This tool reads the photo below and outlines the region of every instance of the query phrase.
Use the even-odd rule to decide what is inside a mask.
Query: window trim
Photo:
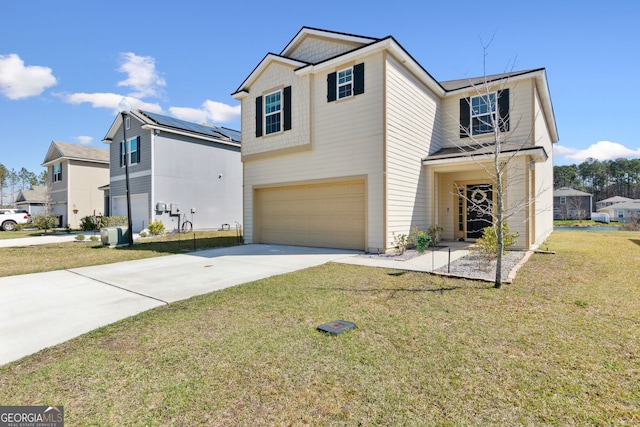
[[[566,196],[560,196],[559,199],[560,199],[559,202],[561,204],[566,204],[567,200]]]
[[[284,115],[283,102],[283,89],[278,89],[278,90],[270,92],[264,95],[263,110],[263,127],[265,136],[277,134],[283,131],[283,119]],[[274,94],[279,94],[279,106],[278,110],[268,113],[267,108],[269,104],[268,98]],[[278,125],[278,129],[274,131],[270,131],[269,126],[267,123],[268,118],[279,115]]]
[[[120,141],[120,167],[125,167],[125,162],[128,157],[129,164],[127,165],[131,166],[136,165],[140,163],[140,140],[139,136],[134,136],[136,137],[129,138],[125,141]],[[132,152],[131,149],[131,142],[135,140],[136,144],[136,150]],[[135,162],[132,161],[132,157],[135,152]],[[130,154],[127,157],[127,151]],[[122,148],[125,147],[125,149]]]
[[[469,100],[470,131],[472,136],[484,135],[493,133],[495,128],[498,124],[499,117],[498,116],[498,99],[499,95],[497,91],[495,91],[477,95],[471,96]],[[474,102],[477,98],[481,100],[488,99],[483,104],[488,106],[488,112],[482,114],[474,113]],[[483,131],[476,131],[476,126],[481,127],[489,127],[491,128]],[[478,120],[478,125],[474,124],[474,119]],[[488,119],[483,120],[482,117],[487,117]],[[493,102],[491,99],[493,96]]]
[[[352,66],[336,71],[336,100],[346,99],[354,96],[354,67]],[[342,83],[340,81],[341,79],[340,74],[346,72],[350,70],[349,80]],[[348,94],[341,96],[341,89],[347,86],[350,86],[348,90],[349,92]]]
[[[62,180],[62,165],[61,163],[57,163],[52,166],[52,182],[61,182]],[[56,174],[56,167],[58,166],[59,170]]]

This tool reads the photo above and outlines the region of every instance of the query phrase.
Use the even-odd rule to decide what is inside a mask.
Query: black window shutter
[[[141,140],[140,136],[137,136],[137,163],[140,163],[141,161]]]
[[[504,89],[498,92],[498,104],[499,120],[500,130],[504,132],[509,131],[509,89]]]
[[[124,154],[123,150],[126,145],[126,142],[121,142],[120,145],[120,153],[119,157],[120,159],[119,164],[120,162],[120,167],[124,166],[123,159],[123,154]]]
[[[353,67],[354,77],[354,95],[356,95],[364,93],[364,63],[359,63],[361,64],[357,64]]]
[[[256,137],[261,137],[262,135],[262,125],[263,121],[262,116],[262,96],[256,98],[255,103],[255,133]]]
[[[461,98],[460,101],[460,138],[464,138],[469,137],[470,133],[470,98]]]
[[[284,101],[283,110],[284,115],[283,119],[284,125],[284,130],[286,131],[291,129],[291,86],[284,87],[283,94]]]
[[[336,99],[337,73],[335,72],[331,73],[327,76],[327,101],[330,102],[335,101]]]

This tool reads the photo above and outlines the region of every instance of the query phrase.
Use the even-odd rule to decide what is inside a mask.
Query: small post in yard
[[[449,247],[448,250],[448,256],[447,273],[450,273],[451,256],[451,247]]]

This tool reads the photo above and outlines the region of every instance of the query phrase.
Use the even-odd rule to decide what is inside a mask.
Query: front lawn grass
[[[230,246],[237,244],[236,231],[196,231],[194,240],[194,233],[179,233],[141,239],[132,247],[126,246],[111,248],[102,245],[100,241],[93,242],[88,238],[93,234],[87,233],[87,240],[52,244],[17,247],[0,248],[0,277],[14,275],[74,268],[140,259],[179,253],[195,250],[217,247]]]
[[[497,290],[488,284],[408,272],[332,263],[211,293],[140,314],[0,368],[0,401],[4,405],[65,405],[66,424],[109,426],[174,425],[187,426],[270,425],[432,425],[443,426],[640,425],[640,286],[638,282],[640,259],[640,233],[624,232],[555,231],[544,245],[557,254],[535,254],[520,271],[514,283]],[[358,328],[333,337],[314,330],[317,325],[339,319],[356,322]]]

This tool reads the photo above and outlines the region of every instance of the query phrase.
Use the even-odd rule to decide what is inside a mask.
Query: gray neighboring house
[[[629,221],[633,216],[637,217],[640,216],[640,200],[635,200],[632,199],[625,201],[606,206],[598,210],[599,213],[607,213],[612,221],[625,222]]]
[[[161,221],[167,230],[178,230],[186,220],[193,222],[193,229],[210,229],[233,228],[242,221],[242,165],[240,155],[240,131],[209,125],[201,125],[154,113],[133,109],[126,119],[126,145],[130,153],[129,171],[133,230],[138,233],[154,221]],[[127,216],[125,169],[125,148],[122,116],[118,114],[103,141],[110,146],[110,175],[108,191],[109,212],[115,216]]]
[[[553,193],[554,219],[576,219],[580,220],[585,219],[590,219],[593,205],[591,194],[582,191],[567,187],[560,187],[562,188],[555,189]]]
[[[47,190],[45,186],[32,186],[32,188],[27,190],[27,189],[20,190],[15,201],[15,205],[17,209],[24,209],[32,215],[37,215],[46,213]]]

